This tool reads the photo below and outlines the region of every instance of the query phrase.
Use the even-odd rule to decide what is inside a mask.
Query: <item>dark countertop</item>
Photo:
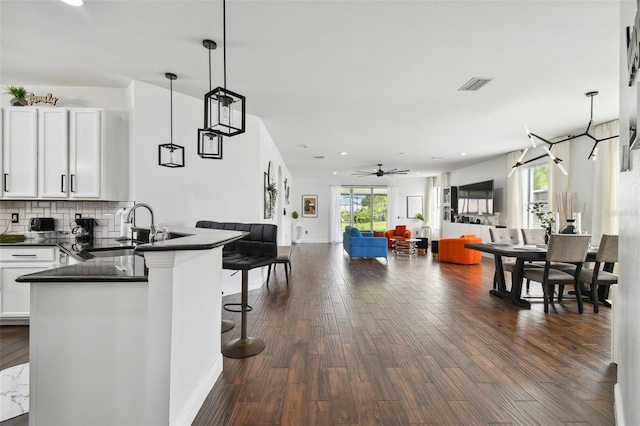
[[[203,228],[171,227],[172,239],[151,243],[142,243],[130,240],[120,241],[112,238],[100,239],[95,239],[91,242],[77,243],[73,237],[65,236],[43,240],[27,240],[17,243],[2,243],[0,246],[58,246],[67,253],[82,261],[76,264],[20,276],[15,281],[22,282],[144,282],[148,280],[143,256],[145,252],[200,250],[207,250],[221,246],[246,236],[246,232],[231,231]],[[113,257],[95,256],[91,253],[116,249],[131,249],[134,254],[114,255]]]

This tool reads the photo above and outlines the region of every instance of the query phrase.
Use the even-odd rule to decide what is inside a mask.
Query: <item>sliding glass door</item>
[[[387,230],[387,215],[388,199],[386,187],[356,187],[346,186],[341,188],[340,217],[341,215],[341,228],[343,231],[348,224],[363,231],[383,231]]]

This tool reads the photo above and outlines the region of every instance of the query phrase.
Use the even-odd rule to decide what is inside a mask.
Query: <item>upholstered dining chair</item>
[[[599,303],[598,286],[609,286],[618,282],[618,276],[612,273],[600,269],[606,263],[616,263],[618,260],[618,235],[602,235],[602,237],[593,268],[582,268],[579,273],[577,281],[590,284],[590,291],[594,306],[594,313],[598,313]]]
[[[547,251],[544,268],[526,268],[523,273],[524,278],[533,281],[540,282],[542,286],[544,298],[544,312],[549,313],[549,303],[553,301],[553,291],[556,285],[562,286],[567,285],[573,285],[575,290],[579,313],[583,314],[583,304],[579,281],[580,272],[587,255],[591,236],[587,235],[563,234],[552,234],[548,242]],[[551,268],[551,262],[557,262],[574,263],[576,266],[575,272],[576,276],[563,271]],[[558,291],[558,301],[562,302],[562,291]]]
[[[530,245],[534,244],[546,244],[545,237],[547,231],[543,228],[534,228],[532,229],[521,229],[524,244]]]
[[[518,244],[521,242],[519,240],[518,229],[512,228],[489,228],[491,242],[497,243],[512,244]],[[504,272],[509,272],[512,274],[512,278],[516,267],[516,262],[512,260],[507,259],[503,259],[502,264]],[[494,277],[493,288],[495,289],[497,285],[497,278],[494,273]]]
[[[527,245],[535,245],[542,244],[546,245],[547,241],[545,241],[546,231],[544,228],[534,228],[532,229],[521,229],[521,233],[523,238],[523,243]],[[528,262],[527,265],[529,267],[544,267],[544,262]],[[526,291],[528,294],[530,287],[530,280],[526,280]]]

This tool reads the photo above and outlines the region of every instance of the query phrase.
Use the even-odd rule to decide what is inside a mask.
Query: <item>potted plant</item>
[[[21,86],[7,86],[5,94],[10,95],[14,97],[9,101],[12,106],[26,106],[28,103],[26,99],[27,92],[25,88]]]
[[[426,220],[422,214],[423,213],[418,213],[416,216],[416,218],[423,222],[426,222]]]
[[[530,207],[530,212],[534,214],[538,219],[540,223],[540,226],[544,228],[546,232],[544,239],[548,241],[549,236],[551,233],[552,227],[555,222],[553,215],[553,212],[547,211],[543,209],[544,204],[540,203],[535,203]]]

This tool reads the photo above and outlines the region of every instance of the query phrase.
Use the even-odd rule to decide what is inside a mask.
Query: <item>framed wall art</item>
[[[407,218],[416,218],[419,214],[422,215],[423,213],[423,200],[422,196],[407,196]]]
[[[317,218],[318,199],[318,195],[302,195],[302,217],[313,218]]]

